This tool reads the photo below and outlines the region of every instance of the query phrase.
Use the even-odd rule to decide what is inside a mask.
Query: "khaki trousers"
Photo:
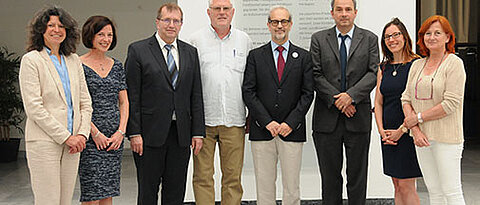
[[[211,205],[215,204],[215,196],[214,181],[213,177],[214,173],[214,157],[216,144],[218,141],[219,148],[220,162],[222,174],[221,186],[221,205],[237,205],[241,203],[243,192],[241,182],[241,178],[244,155],[245,133],[244,127],[234,127],[218,126],[214,127],[206,126],[206,137],[203,141],[203,146],[199,154],[193,156],[194,165],[193,182],[193,187],[196,205]]]
[[[70,154],[68,145],[60,144],[49,141],[26,141],[26,153],[27,161],[30,173],[31,184],[34,196],[34,201],[36,205],[71,205],[78,169],[80,153]]]
[[[269,141],[251,141],[252,150],[256,183],[257,205],[276,205],[276,193],[277,163],[280,159],[280,164],[282,176],[283,195],[282,196],[282,205],[300,205],[300,175],[302,156],[303,142],[287,142],[282,140],[278,137],[276,137]]]

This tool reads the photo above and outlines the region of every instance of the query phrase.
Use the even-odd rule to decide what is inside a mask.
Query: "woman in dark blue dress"
[[[378,130],[382,138],[382,149],[384,173],[392,178],[395,190],[395,204],[399,205],[406,204],[411,205],[420,204],[416,189],[415,182],[416,178],[422,176],[417,160],[413,139],[407,134],[408,130],[403,126],[404,116],[400,99],[405,88],[410,67],[413,61],[420,56],[413,53],[411,40],[405,26],[398,18],[395,18],[385,26],[382,33],[382,40],[381,44],[383,55],[384,56],[377,74],[377,86],[375,100],[375,116]]]
[[[106,52],[114,48],[116,44],[116,39],[115,28],[113,24],[107,17],[101,16],[91,16],[84,25],[82,31],[82,38],[84,45],[91,50],[81,57],[88,88],[92,99],[93,114],[92,112],[90,139],[87,141],[85,150],[81,153],[79,169],[80,182],[81,186],[81,194],[80,201],[84,204],[99,204],[101,205],[112,204],[112,197],[120,195],[120,184],[121,164],[123,148],[123,141],[128,115],[128,101],[126,88],[125,75],[122,63],[105,55]]]

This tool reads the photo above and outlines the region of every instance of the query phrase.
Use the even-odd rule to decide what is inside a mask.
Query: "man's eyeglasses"
[[[215,12],[221,12],[222,10],[226,12],[228,12],[233,8],[231,7],[208,7],[211,9]]]
[[[389,40],[391,38],[396,39],[400,37],[401,34],[402,36],[402,33],[400,32],[396,32],[394,33],[389,35],[385,35],[384,38],[384,40]]]
[[[172,19],[168,18],[164,19],[159,19],[157,18],[159,21],[167,25],[171,23],[172,23],[176,26],[178,26],[182,24],[182,20],[176,19]]]
[[[282,26],[287,26],[290,22],[291,21],[287,19],[277,20],[273,20],[269,19],[268,22],[269,23],[273,26],[275,27],[278,26],[278,25],[280,22]]]

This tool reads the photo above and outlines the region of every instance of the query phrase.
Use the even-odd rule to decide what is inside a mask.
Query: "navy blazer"
[[[244,75],[244,80],[242,88],[243,98],[249,110],[250,116],[250,130],[249,139],[253,141],[269,140],[273,139],[270,132],[266,129],[266,125],[272,121],[280,123],[285,122],[294,130],[286,137],[280,136],[282,140],[286,141],[305,142],[306,138],[305,116],[308,111],[313,99],[313,75],[312,70],[313,66],[310,53],[307,51],[290,43],[284,71],[280,82],[279,83],[270,42],[249,52],[247,59],[247,63]]]
[[[177,40],[178,51],[179,55],[179,73],[175,91],[171,84],[168,69],[159,44],[154,35],[152,37],[132,43],[128,49],[128,53],[125,65],[126,71],[126,79],[128,87],[128,93],[130,105],[130,113],[127,125],[127,135],[141,134],[144,141],[144,145],[159,147],[165,143],[171,124],[173,113],[175,110],[178,135],[178,142],[180,146],[190,146],[192,136],[205,136],[205,129],[202,92],[198,54],[196,48],[180,40]]]

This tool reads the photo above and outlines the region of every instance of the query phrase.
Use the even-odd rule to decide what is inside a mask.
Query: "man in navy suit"
[[[162,205],[169,204],[177,205],[183,203],[185,193],[187,169],[190,156],[190,144],[196,155],[200,151],[205,130],[201,82],[197,50],[189,44],[177,39],[182,23],[183,13],[177,4],[169,3],[161,6],[158,11],[156,22],[157,32],[151,37],[131,44],[128,49],[128,54],[125,66],[130,104],[130,112],[127,131],[131,141],[131,145],[137,170],[138,192],[138,204],[157,204],[158,198],[159,185],[162,185],[161,201]]]
[[[275,184],[277,163],[279,158],[282,171],[283,193],[282,204],[291,205],[300,205],[300,187],[299,183],[303,144],[306,140],[305,116],[313,99],[313,80],[311,56],[309,52],[292,44],[288,39],[288,35],[293,23],[291,13],[284,7],[279,6],[271,8],[267,25],[271,34],[271,41],[265,45],[251,51],[248,55],[242,90],[244,100],[249,110],[251,118],[249,139],[251,140],[255,172],[257,196],[257,204],[274,204],[276,199],[276,189]]]

